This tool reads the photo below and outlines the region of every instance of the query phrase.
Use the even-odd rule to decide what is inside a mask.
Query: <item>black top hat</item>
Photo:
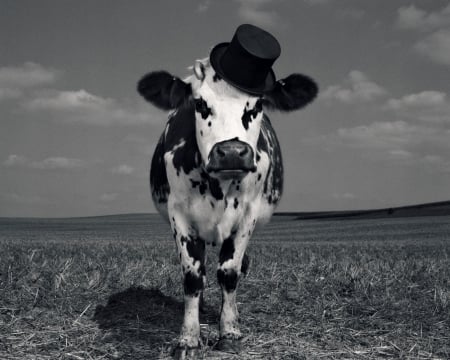
[[[259,95],[272,89],[276,81],[275,75],[271,67],[275,61],[280,56],[281,50],[280,45],[273,35],[253,25],[247,24],[238,26],[231,43],[221,43],[215,46],[211,52],[210,57],[210,61],[212,66],[219,75],[232,85],[247,93]]]

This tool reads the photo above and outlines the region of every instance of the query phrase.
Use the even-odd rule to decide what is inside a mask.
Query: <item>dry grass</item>
[[[218,337],[217,323],[220,295],[215,278],[215,255],[211,256],[208,266],[209,283],[206,290],[207,312],[201,317],[203,346],[202,357],[211,359],[449,359],[450,352],[450,220],[444,217],[413,219],[297,222],[289,218],[277,218],[270,226],[256,234],[249,251],[252,262],[249,275],[241,283],[238,296],[242,330],[246,335],[240,357],[211,350]],[[0,359],[168,359],[178,333],[182,316],[182,298],[179,268],[169,230],[154,217],[131,216],[109,218],[33,221],[0,219]]]

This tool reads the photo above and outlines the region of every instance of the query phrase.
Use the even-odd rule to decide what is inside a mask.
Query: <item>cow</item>
[[[296,73],[277,81],[272,66],[280,54],[280,45],[273,35],[253,25],[245,24],[238,27],[231,42],[218,44],[211,50],[209,58],[195,61],[189,76],[183,80],[164,71],[149,72],[138,83],[138,92],[149,102],[159,108],[170,112],[168,122],[158,142],[151,162],[150,179],[152,198],[158,212],[170,223],[182,268],[184,295],[184,318],[175,352],[175,358],[196,358],[200,344],[199,309],[206,280],[205,261],[206,244],[217,246],[219,250],[217,279],[222,291],[222,304],[220,314],[218,350],[239,352],[242,335],[238,325],[238,312],[236,304],[236,291],[239,279],[248,269],[249,259],[245,252],[256,225],[267,223],[280,201],[283,188],[283,166],[280,144],[265,110],[276,110],[288,112],[302,108],[313,100],[318,92],[318,86],[310,77]]]

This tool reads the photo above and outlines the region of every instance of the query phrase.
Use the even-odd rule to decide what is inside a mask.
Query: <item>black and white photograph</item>
[[[446,0],[227,0],[0,0],[0,360],[54,360],[171,359],[252,360],[385,359],[450,360],[450,2]]]

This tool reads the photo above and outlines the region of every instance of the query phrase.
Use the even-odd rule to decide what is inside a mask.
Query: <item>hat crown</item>
[[[243,24],[238,27],[230,43],[222,43],[215,46],[211,53],[210,58],[211,64],[217,73],[232,85],[243,91],[253,94],[259,95],[273,88],[275,81],[275,76],[271,66],[280,55],[281,51],[280,45],[273,35],[262,29],[253,25],[247,24]]]
[[[281,55],[281,49],[280,45],[274,36],[266,31],[260,28],[250,24],[243,24],[238,27],[235,34],[236,39],[241,45],[244,48],[252,55],[264,59],[273,59],[274,61]]]

